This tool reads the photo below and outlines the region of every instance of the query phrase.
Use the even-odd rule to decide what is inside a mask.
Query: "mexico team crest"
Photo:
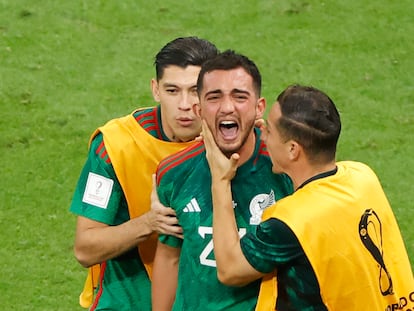
[[[257,225],[261,222],[261,218],[264,210],[275,203],[275,195],[272,189],[270,193],[271,194],[259,194],[254,197],[251,201],[249,207],[251,215],[250,221],[250,225]]]

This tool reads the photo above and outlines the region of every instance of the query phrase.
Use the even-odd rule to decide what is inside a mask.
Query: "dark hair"
[[[215,45],[208,41],[194,36],[189,37],[180,37],[173,40],[166,44],[156,55],[154,63],[156,70],[156,76],[157,80],[162,79],[165,68],[171,65],[175,65],[184,68],[190,65],[200,66],[208,59],[213,57],[219,53],[219,52]]]
[[[323,92],[313,87],[297,85],[291,85],[282,92],[277,98],[281,111],[281,117],[276,125],[283,138],[287,140],[292,139],[298,142],[304,149],[309,159],[315,162],[321,161],[322,162],[334,160],[335,158],[337,142],[341,131],[341,125],[340,116],[332,100]]]
[[[261,93],[261,75],[255,63],[245,56],[240,54],[235,53],[233,50],[227,50],[208,60],[203,64],[200,72],[198,77],[197,86],[199,95],[203,87],[203,79],[205,74],[212,71],[217,70],[230,70],[235,69],[241,67],[252,77],[253,81],[253,85],[258,96],[260,97]]]

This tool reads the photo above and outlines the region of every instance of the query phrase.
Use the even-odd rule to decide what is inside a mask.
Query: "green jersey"
[[[70,209],[72,213],[109,225],[119,225],[130,219],[126,198],[104,144],[102,132],[91,141],[88,157],[80,176]],[[134,248],[120,256],[109,260],[101,264],[101,275],[93,304],[90,310],[146,310],[151,311],[151,284],[147,273],[136,248]],[[148,138],[156,137],[161,141],[168,141],[162,130],[160,118],[160,111],[159,107],[138,110],[133,114],[138,124],[145,129],[148,134]],[[93,189],[93,195],[87,196],[91,191],[89,185],[97,185]],[[144,155],[139,161],[145,161]],[[94,196],[101,200],[93,200]]]
[[[163,160],[157,170],[158,194],[162,203],[175,209],[179,222],[183,229],[184,236],[183,240],[170,236],[160,235],[160,241],[170,246],[181,248],[177,290],[173,310],[208,310],[254,310],[259,290],[260,281],[253,282],[243,287],[232,287],[221,284],[217,278],[216,264],[213,251],[212,228],[212,216],[211,175],[205,155],[205,149],[203,143],[199,143]],[[232,181],[233,204],[240,237],[249,232],[253,231],[260,222],[263,210],[279,199],[293,192],[291,181],[286,175],[272,174],[272,165],[263,142],[259,140],[260,132],[256,129],[256,144],[254,153],[250,159],[238,169],[235,177]]]

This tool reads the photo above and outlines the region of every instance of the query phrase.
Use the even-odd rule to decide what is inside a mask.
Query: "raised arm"
[[[217,266],[218,279],[223,283],[229,285],[243,285],[248,283],[263,276],[263,274],[254,269],[249,263],[242,252],[240,245],[240,241],[232,203],[231,180],[236,173],[239,155],[234,153],[229,159],[219,150],[205,121],[203,121],[203,139],[205,144],[207,159],[210,167],[212,178],[213,221],[213,234],[214,250]]]

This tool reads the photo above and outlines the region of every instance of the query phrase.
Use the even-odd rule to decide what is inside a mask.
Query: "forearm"
[[[146,213],[142,216],[138,217],[116,226],[110,226],[79,216],[78,219],[75,243],[75,255],[78,260],[83,266],[88,267],[94,264],[99,263],[118,256],[135,247],[141,242],[147,239],[153,231],[146,220]]]
[[[220,279],[226,279],[233,273],[232,271],[233,263],[237,262],[238,259],[241,252],[240,245],[240,240],[236,223],[232,201],[231,185],[229,180],[213,180],[212,185],[213,217],[213,238],[218,275]]]
[[[232,202],[231,184],[229,180],[213,180],[212,188],[213,210],[213,234],[214,250],[217,266],[217,271],[218,279],[223,283],[227,285],[238,286],[242,286],[263,276],[264,275],[252,267],[243,253],[240,244],[240,239]],[[247,208],[242,206],[238,208]]]
[[[261,277],[263,275],[252,267],[243,254],[240,244],[240,239],[232,202],[231,179],[236,175],[237,167],[243,163],[239,163],[240,155],[234,152],[229,159],[219,150],[209,129],[204,119],[202,123],[203,138],[205,143],[207,160],[209,164],[212,177],[213,226],[213,233],[214,251],[217,267],[217,276],[222,283],[229,285],[243,285]],[[241,206],[238,208],[248,208],[248,206]]]
[[[152,277],[152,311],[170,311],[174,303],[177,285],[178,273],[178,266],[180,249],[170,247],[162,243],[158,242],[153,268]]]

